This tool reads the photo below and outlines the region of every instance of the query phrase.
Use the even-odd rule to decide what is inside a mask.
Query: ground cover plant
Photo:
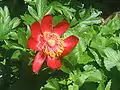
[[[85,7],[86,3],[82,2],[82,0],[24,0],[24,4],[25,4],[24,8],[23,13],[18,15],[16,11],[11,11],[6,4],[1,5],[0,10],[0,90],[120,90],[119,82],[120,78],[120,13],[119,11],[112,14],[105,20],[102,16],[102,11],[99,10],[91,6]]]

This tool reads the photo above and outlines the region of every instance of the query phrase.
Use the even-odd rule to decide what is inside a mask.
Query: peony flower
[[[44,16],[40,24],[40,22],[34,22],[31,26],[31,31],[32,35],[33,36],[29,37],[27,44],[28,44],[28,48],[32,49],[33,50],[37,51],[37,53],[34,59],[32,64],[32,68],[33,72],[37,72],[39,71],[41,67],[45,60],[47,62],[47,66],[53,69],[57,69],[61,67],[62,63],[61,62],[60,57],[67,55],[77,44],[79,40],[76,36],[72,36],[74,35],[68,37],[64,40],[63,40],[60,38],[63,33],[69,28],[69,24],[68,22],[64,20],[59,23],[54,27],[52,27],[52,15],[48,15]]]

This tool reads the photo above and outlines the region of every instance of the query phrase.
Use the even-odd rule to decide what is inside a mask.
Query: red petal
[[[62,54],[62,56],[64,56],[68,54],[70,51],[71,53],[71,51],[77,44],[79,40],[77,37],[72,35],[72,36],[67,37],[64,41],[64,50]]]
[[[40,29],[41,31],[40,24],[39,22],[35,22],[31,25],[31,29],[32,37],[37,37],[41,34]]]
[[[63,20],[63,21],[59,23],[54,27],[53,32],[54,33],[56,33],[60,36],[68,29],[70,25],[69,24],[67,21]]]
[[[44,16],[41,23],[41,27],[42,33],[47,32],[51,32],[52,30],[52,15],[47,15],[45,16]]]
[[[31,36],[28,40],[27,43],[28,48],[32,49],[33,50],[39,50],[38,45],[40,43]]]
[[[32,66],[33,73],[34,72],[38,72],[40,69],[43,63],[46,58],[46,55],[42,52],[38,52],[34,59]]]
[[[61,67],[62,65],[61,60],[57,57],[53,58],[53,57],[48,56],[47,60],[47,64],[49,67],[53,69],[57,69]]]

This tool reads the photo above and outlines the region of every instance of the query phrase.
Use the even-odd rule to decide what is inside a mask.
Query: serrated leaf
[[[19,55],[21,54],[19,50],[16,50],[13,54],[11,58],[12,59],[19,59]]]
[[[119,44],[120,44],[120,34],[119,36],[113,37],[111,37],[111,41],[113,41]]]
[[[120,14],[116,14],[114,18],[113,19],[108,21],[108,23],[104,25],[101,29],[100,33],[105,34],[103,35],[113,34],[115,31],[120,29]]]
[[[75,84],[71,85],[69,85],[68,88],[68,90],[79,90],[79,86]]]
[[[116,52],[118,51],[113,50],[113,49],[108,47],[108,48],[105,49],[104,52],[106,56],[105,58],[104,56],[104,63],[107,70],[110,71],[110,69],[114,67],[114,66],[118,66],[119,68],[120,64],[120,51]]]
[[[9,11],[7,6],[4,6],[4,17],[8,17],[9,15]]]
[[[62,4],[56,1],[53,2],[48,6],[51,7],[55,10],[61,14],[62,14]]]
[[[99,64],[97,65],[102,66],[102,64],[101,60],[98,55],[94,50],[89,48],[90,52],[93,54],[95,61]]]
[[[111,83],[112,83],[110,79],[105,88],[105,90],[111,90]]]
[[[80,55],[80,59],[79,59],[76,61],[80,64],[86,64],[90,62],[94,61],[94,59],[92,59],[86,52]]]
[[[5,38],[4,33],[3,24],[0,24],[0,40],[4,40]]]
[[[9,39],[16,40],[17,38],[17,33],[15,32],[10,32],[8,35]]]
[[[10,31],[10,27],[9,26],[4,24],[5,23],[1,23],[0,26],[0,40],[2,40],[7,39],[7,35]]]
[[[36,0],[36,2],[37,12],[40,19],[41,20],[43,16],[45,8],[46,8],[47,4],[47,0]]]
[[[6,44],[2,45],[2,47],[12,49],[18,49],[23,50],[23,48],[19,45],[13,42],[9,41],[6,40],[5,43],[7,44],[5,45]]]
[[[10,39],[9,38],[10,33],[9,35],[9,33],[17,26],[19,25],[20,21],[20,19],[16,17],[11,20],[9,13],[8,7],[6,6],[5,5],[3,10],[0,6],[0,40]]]
[[[66,80],[64,79],[58,82],[61,84],[66,85]]]
[[[74,83],[80,86],[83,84],[88,77],[87,75],[80,73],[82,72],[78,69],[74,70],[72,70],[74,71],[70,73],[69,76],[69,80],[70,80]]]
[[[64,72],[69,74],[70,72],[70,70],[67,66],[68,63],[64,63],[66,62],[64,61],[63,60],[62,65],[60,69]]]
[[[24,47],[25,49],[27,46],[27,40],[25,32],[23,29],[18,29],[17,36],[18,34],[18,43]]]
[[[83,72],[83,74],[86,73],[86,75],[88,75],[87,81],[96,82],[100,83],[102,80],[102,82],[106,80],[103,79],[104,76],[102,72],[94,67],[93,65],[85,65],[84,68],[85,72]]]
[[[38,16],[36,11],[30,6],[28,6],[28,10],[31,15],[38,21],[40,18]]]
[[[9,25],[12,26],[12,30],[13,29],[19,25],[20,23],[20,19],[17,17],[13,18],[10,22]]]
[[[48,83],[44,86],[43,90],[60,90],[58,82],[59,82],[59,80],[55,78],[51,79],[50,79],[46,82]]]
[[[74,83],[80,87],[86,82],[97,82],[98,83],[103,82],[106,80],[102,78],[104,77],[102,76],[104,76],[102,72],[94,67],[95,66],[90,65],[86,65],[85,67],[84,65],[84,70],[86,71],[81,72],[78,68],[75,70],[73,70],[73,72],[69,74],[69,80],[73,81],[73,83]]]
[[[99,35],[96,36],[95,35],[93,39],[92,39],[90,47],[97,49],[100,54],[102,55],[103,53],[103,51],[108,44],[109,43],[107,38],[106,40],[106,38]]]
[[[36,21],[32,16],[28,14],[23,14],[25,15],[20,17],[24,20],[24,22],[26,25],[30,25],[34,22]]]
[[[53,10],[53,6],[48,6],[44,11],[44,15],[52,14]]]
[[[3,17],[4,17],[4,11],[0,6],[0,16]]]
[[[53,10],[55,10],[61,14],[62,14],[62,12],[61,7],[57,6],[53,8],[55,9]]]
[[[73,14],[70,10],[70,9],[66,7],[61,7],[64,9],[62,10],[64,14],[67,18],[72,19],[73,15]]]
[[[81,10],[79,14],[81,19],[79,20],[79,24],[82,25],[82,24],[86,25],[90,25],[97,24],[101,23],[101,18],[99,16],[101,13],[102,12],[95,9],[91,8],[87,10],[85,9]]]
[[[10,16],[8,16],[4,18],[4,25],[9,25],[10,19],[11,21]]]
[[[84,62],[84,64],[90,62],[94,60],[92,58],[88,56],[89,57],[84,57],[84,55],[82,55],[85,51],[87,48],[87,47],[89,44],[92,38],[92,32],[93,34],[92,30],[89,31],[90,28],[85,28],[83,29],[82,27],[82,29],[75,31],[77,30],[69,30],[64,34],[64,38],[65,37],[72,35],[78,36],[79,40],[80,39],[78,44],[72,51],[72,52],[67,55],[65,59],[66,59],[73,65],[78,64],[76,63],[81,63],[82,61],[82,65]]]
[[[97,88],[97,90],[105,90],[105,86],[104,83],[100,83]]]

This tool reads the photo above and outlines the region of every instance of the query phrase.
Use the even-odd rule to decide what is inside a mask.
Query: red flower
[[[77,37],[73,36],[73,35],[68,37],[64,40],[63,40],[60,38],[63,33],[69,28],[69,24],[68,22],[64,20],[56,25],[56,26],[52,28],[52,17],[51,15],[47,15],[42,19],[41,24],[38,22],[34,22],[31,26],[31,30],[32,36],[29,38],[27,44],[28,42],[28,48],[30,48],[30,49],[38,51],[36,56],[35,57],[33,62],[32,67],[33,72],[38,72],[42,65],[45,60],[46,60],[48,66],[53,69],[57,69],[61,67],[62,64],[60,58],[58,57],[63,56],[64,56],[68,54],[77,44],[79,40]]]

